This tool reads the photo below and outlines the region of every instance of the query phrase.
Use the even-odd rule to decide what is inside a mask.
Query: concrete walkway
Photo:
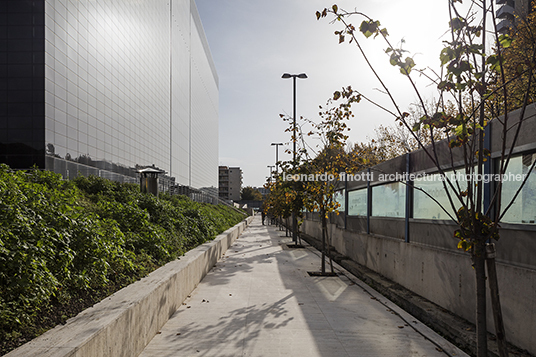
[[[285,245],[291,241],[274,226],[262,226],[260,217],[256,217],[252,223],[229,249],[224,257],[205,278],[145,349],[140,356],[146,357],[185,356],[293,356],[320,357],[363,356],[465,356],[465,354],[398,307],[339,266],[335,264],[337,277],[311,277],[309,271],[319,272],[321,262],[318,252],[304,242],[305,248],[290,249]]]

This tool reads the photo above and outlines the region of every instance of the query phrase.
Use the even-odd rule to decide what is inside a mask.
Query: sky
[[[275,147],[270,144],[274,142],[286,143],[279,151],[279,160],[289,160],[292,155],[284,153],[284,148],[289,148],[290,133],[285,132],[287,125],[278,114],[293,115],[292,79],[281,79],[283,73],[307,73],[308,79],[297,79],[297,117],[303,116],[318,122],[319,105],[324,105],[333,92],[349,85],[388,108],[393,108],[386,95],[379,90],[380,84],[366,65],[356,46],[346,42],[340,45],[334,32],[341,29],[341,23],[330,23],[332,18],[316,19],[315,12],[334,5],[333,0],[195,0],[219,77],[219,165],[238,166],[243,170],[243,186],[260,187],[265,183],[270,169],[266,166],[275,164]],[[436,0],[345,0],[334,2],[341,8],[359,11],[378,21],[388,30],[391,43],[395,46],[402,46],[414,60],[417,68],[439,70],[439,54],[447,37],[448,23],[448,2]],[[389,57],[384,51],[387,46],[380,38],[375,39],[359,36],[360,42],[370,56],[370,60],[394,94],[395,98],[404,111],[417,101],[417,97],[408,80],[389,64]],[[352,108],[355,116],[350,123],[350,143],[369,141],[375,134],[374,130],[380,125],[395,125],[394,117],[363,100]],[[425,98],[432,99],[437,91],[426,78],[414,72],[413,77]],[[364,18],[355,15],[351,21],[357,28]]]

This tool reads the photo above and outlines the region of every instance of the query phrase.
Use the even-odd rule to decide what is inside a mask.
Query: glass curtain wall
[[[398,217],[403,218],[405,215],[406,185],[400,182],[389,183],[372,187],[372,216],[389,217]]]
[[[422,219],[450,219],[448,214],[455,218],[455,214],[443,184],[444,178],[439,174],[430,174],[414,180],[413,205],[413,218]],[[445,175],[455,187],[459,187],[462,192],[467,188],[467,182],[464,176],[460,170],[454,171],[445,171]],[[457,199],[451,187],[447,183],[447,188],[456,207],[462,206]],[[436,201],[432,200],[428,195],[432,196]],[[423,191],[427,193],[426,195]]]
[[[501,222],[511,223],[534,224],[536,220],[536,170],[530,171],[532,165],[536,159],[536,153],[526,154],[512,158],[509,164],[507,172],[503,177],[502,202],[502,210],[504,210],[514,197],[519,192],[513,204],[502,218]],[[521,191],[519,191],[525,175],[529,175],[527,180]]]
[[[348,192],[348,216],[367,216],[367,188]]]
[[[512,157],[506,173],[502,177],[503,182],[501,211],[504,211],[515,197],[514,201],[502,218],[501,223],[536,224],[536,169],[531,169],[536,160],[536,153],[529,153]],[[453,209],[443,184],[444,179],[441,175],[437,174],[422,175],[414,180],[413,197],[413,219],[448,220],[455,217],[455,211],[462,205],[449,184],[446,184],[455,208]],[[402,182],[393,182],[372,187],[372,216],[383,217],[405,217],[406,199],[406,185]],[[348,216],[366,216],[368,203],[367,188],[348,191]],[[467,187],[467,177],[462,169],[445,171],[445,176],[449,178],[452,185],[456,187],[456,191],[465,191]],[[334,198],[341,204],[339,211],[343,213],[345,205],[344,191],[339,191]],[[493,185],[499,178],[498,174],[492,174],[485,179]],[[521,187],[526,177],[526,183]]]

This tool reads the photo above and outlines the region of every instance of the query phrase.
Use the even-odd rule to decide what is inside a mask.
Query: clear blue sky
[[[388,99],[378,90],[379,84],[366,67],[355,45],[339,44],[334,32],[340,28],[340,24],[330,24],[327,19],[317,20],[314,12],[333,5],[333,1],[315,0],[196,0],[198,8],[220,80],[219,130],[219,165],[238,166],[243,170],[244,186],[262,186],[270,172],[266,165],[275,165],[275,149],[271,142],[289,143],[289,134],[284,132],[286,126],[279,116],[280,113],[292,115],[292,80],[281,79],[282,73],[306,73],[309,78],[297,82],[297,116],[304,116],[314,120],[318,119],[318,106],[324,104],[334,91],[349,85],[391,108]],[[389,30],[391,43],[398,44],[404,39],[404,46],[414,58],[418,68],[432,67],[438,71],[441,43],[448,28],[448,1],[414,0],[399,1],[385,0],[347,0],[338,2],[339,7],[350,10],[355,8],[378,20]],[[383,51],[387,46],[378,39],[374,40],[362,38],[362,42],[372,54],[371,60],[389,84],[404,109],[417,100],[408,82],[389,62],[389,58]],[[381,124],[394,125],[394,118],[369,104],[361,102],[354,109],[355,117],[351,124],[350,142],[366,141],[374,135],[374,128]],[[434,88],[426,86],[427,82],[422,78],[414,76],[428,98],[434,97]],[[291,158],[280,149],[279,158],[285,160]],[[354,23],[357,28],[363,18],[355,17]]]

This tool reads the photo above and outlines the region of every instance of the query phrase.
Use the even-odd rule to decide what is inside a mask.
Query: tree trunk
[[[300,229],[298,225],[297,226],[297,245],[301,246],[302,244],[300,232]]]
[[[505,334],[505,330],[502,315],[499,294],[498,282],[495,261],[495,248],[494,244],[487,244],[486,257],[486,263],[488,274],[492,308],[495,325],[497,339],[499,352],[500,357],[507,357],[508,355],[507,343]]]
[[[325,216],[325,212],[321,211],[322,218],[322,256],[321,271],[323,275],[325,272],[325,261],[326,241],[326,233],[327,225]]]
[[[477,346],[477,357],[487,357],[487,341],[486,306],[486,285],[485,262],[485,243],[481,242],[476,242],[474,247],[473,258],[476,280],[476,324]]]
[[[330,268],[331,274],[334,274],[333,263],[333,261],[331,255],[331,249],[332,245],[331,244],[331,240],[328,232],[327,225],[327,218],[326,220],[326,233],[327,249],[328,259],[329,257]]]

